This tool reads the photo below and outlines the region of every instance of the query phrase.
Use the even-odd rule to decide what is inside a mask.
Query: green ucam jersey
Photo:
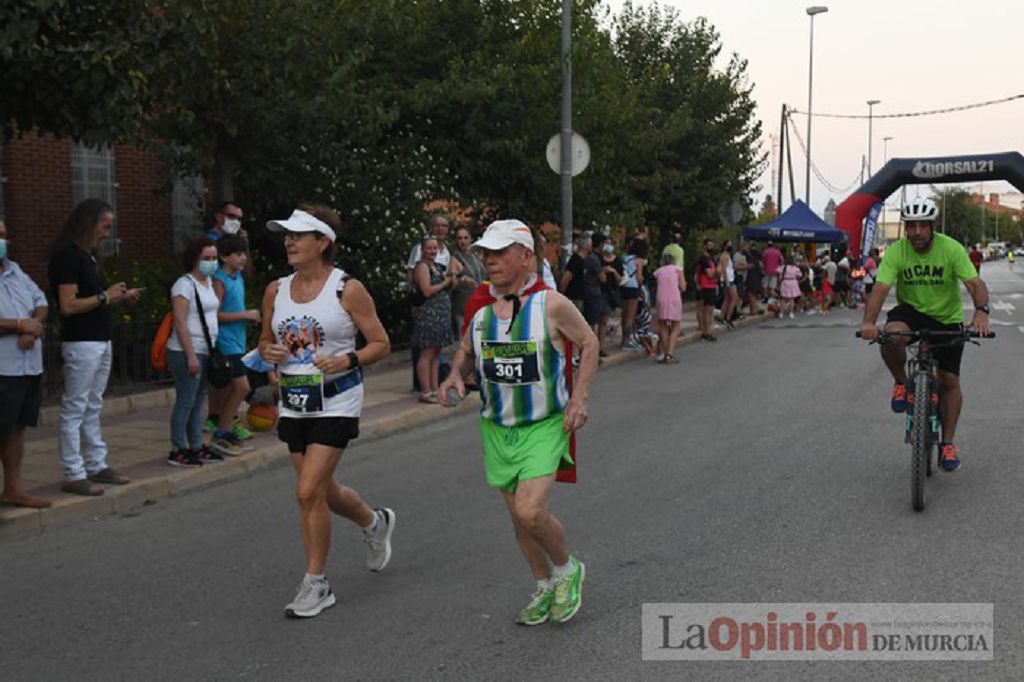
[[[886,250],[877,274],[877,281],[890,288],[895,281],[897,288],[897,300],[944,324],[963,323],[963,309],[960,296],[960,282],[976,278],[978,274],[961,244],[944,234],[934,234],[932,245],[926,253],[918,253],[907,239],[900,240]]]

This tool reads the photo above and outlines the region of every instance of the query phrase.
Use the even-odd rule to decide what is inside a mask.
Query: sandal
[[[93,483],[87,479],[81,479],[73,481],[67,481],[62,484],[61,490],[68,493],[85,496],[99,496],[104,494],[104,489],[100,486]]]
[[[679,364],[679,362],[673,355],[669,354],[664,357],[664,364],[668,365],[672,365]]]
[[[438,404],[439,401],[436,393],[432,392],[425,393],[421,393],[419,397],[419,402],[423,403],[434,404]]]
[[[93,474],[88,476],[88,480],[95,483],[115,485],[122,485],[130,483],[130,479],[124,476],[113,469],[108,467]]]

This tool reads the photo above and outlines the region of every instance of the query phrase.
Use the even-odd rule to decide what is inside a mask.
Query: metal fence
[[[167,387],[173,384],[169,372],[154,370],[150,363],[150,348],[160,320],[132,320],[128,321],[115,321],[112,335],[113,357],[111,373],[107,394],[124,394],[133,393],[159,386]],[[43,380],[44,397],[49,403],[59,399],[63,391],[63,366],[59,338],[59,323],[54,320],[48,322],[43,344],[44,375]]]

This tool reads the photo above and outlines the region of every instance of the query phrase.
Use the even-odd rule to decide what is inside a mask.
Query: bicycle
[[[994,338],[994,333],[984,336],[972,330],[941,331],[922,329],[917,331],[880,331],[877,339],[871,343],[886,344],[896,337],[908,338],[907,348],[909,352],[907,374],[907,409],[905,433],[905,442],[911,444],[912,457],[911,466],[911,500],[914,511],[921,512],[925,505],[924,481],[939,467],[937,445],[941,436],[941,416],[939,408],[936,373],[937,363],[932,353],[932,348],[969,343],[980,345],[975,338]],[[856,336],[861,339],[861,332],[857,331]]]

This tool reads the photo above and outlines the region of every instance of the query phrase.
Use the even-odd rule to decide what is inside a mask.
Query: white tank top
[[[292,299],[290,291],[294,274],[280,279],[274,306],[272,326],[276,341],[288,348],[288,355],[284,363],[277,366],[283,387],[286,376],[305,375],[315,387],[322,379],[324,386],[344,376],[349,372],[324,376],[313,364],[316,357],[323,355],[342,355],[355,350],[357,329],[350,315],[339,303],[344,286],[344,271],[334,268],[316,298],[308,303],[297,303]],[[323,398],[323,410],[301,411],[287,406],[284,389],[279,407],[281,416],[300,418],[319,417],[360,417],[363,399],[363,385],[361,383],[332,397]],[[290,402],[292,406],[300,406],[303,402]]]

